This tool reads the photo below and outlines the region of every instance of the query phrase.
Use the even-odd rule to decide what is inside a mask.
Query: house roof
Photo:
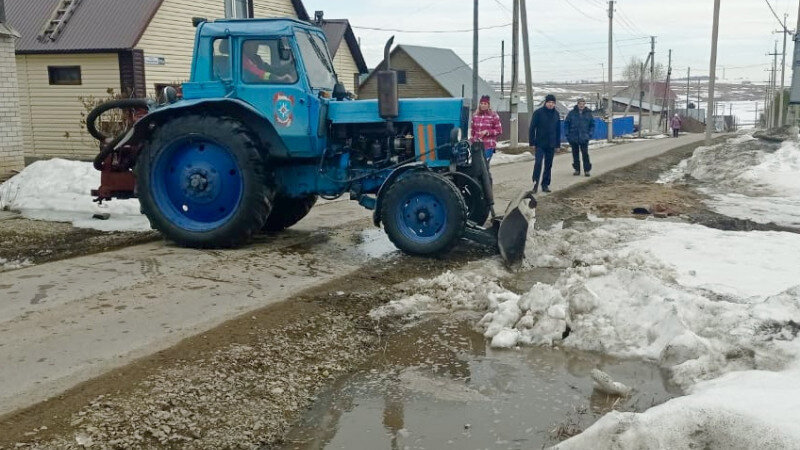
[[[55,41],[39,41],[38,37],[60,0],[5,0],[8,21],[22,36],[16,43],[16,53],[57,53],[115,51],[133,48],[136,44],[152,18],[164,0],[81,0],[75,8],[74,12]],[[300,20],[308,20],[309,16],[301,0],[291,0],[295,10]],[[187,21],[191,15],[191,11],[187,11]]]
[[[340,47],[343,40],[347,43],[349,49],[354,59],[359,72],[363,74],[367,73],[368,69],[359,45],[354,33],[347,19],[337,19],[331,20],[325,19],[320,26],[325,34],[327,39],[330,54],[333,58]]]
[[[462,88],[464,98],[472,98],[472,68],[450,49],[409,45],[398,45],[392,52],[390,56],[394,56],[398,51],[404,51],[443,88],[453,97],[462,97]],[[478,81],[478,95],[489,95],[493,105],[499,105],[499,97],[493,88],[479,76]],[[371,75],[386,64],[382,62],[367,78],[371,77]]]
[[[87,51],[119,50],[132,48],[161,4],[163,0],[82,0],[56,40],[39,41],[38,37],[60,0],[6,0],[7,16],[8,20],[19,32],[21,37],[16,43],[16,53],[53,53]]]
[[[640,104],[639,99],[635,99],[631,101],[630,97],[618,96],[614,96],[613,101],[620,104],[625,105],[629,104],[633,107],[639,108]],[[656,103],[651,107],[650,103],[644,100],[641,103],[641,107],[640,109],[649,111],[651,110],[654,112],[661,112],[664,108],[660,105]]]

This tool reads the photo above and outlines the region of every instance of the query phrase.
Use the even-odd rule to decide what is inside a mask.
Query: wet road
[[[180,340],[216,326],[243,313],[285,300],[301,290],[345,277],[393,248],[382,233],[372,227],[369,212],[349,200],[322,203],[294,228],[278,236],[261,238],[246,248],[222,251],[182,249],[165,242],[159,242],[0,273],[0,414],[42,401],[81,382],[142,357],[172,346]],[[679,138],[626,144],[596,151],[593,155],[594,175],[600,174],[702,139],[701,135],[689,135]],[[519,190],[530,188],[530,161],[492,168],[499,212]],[[552,189],[557,190],[586,179],[571,176],[571,155],[556,156]]]

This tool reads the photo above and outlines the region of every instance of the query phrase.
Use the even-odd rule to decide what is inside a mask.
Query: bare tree
[[[623,76],[626,81],[628,81],[629,85],[637,85],[639,81],[641,73],[643,61],[641,58],[634,56],[630,58],[623,71]],[[662,63],[655,63],[654,70],[655,80],[660,80],[665,78],[666,74],[666,69]],[[644,68],[644,76],[643,78],[645,82],[649,81],[649,66]]]

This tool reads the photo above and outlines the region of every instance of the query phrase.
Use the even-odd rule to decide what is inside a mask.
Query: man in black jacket
[[[551,172],[553,160],[556,149],[560,147],[561,128],[559,114],[555,108],[556,99],[554,95],[548,94],[545,98],[545,105],[534,112],[529,128],[529,143],[535,151],[535,161],[533,174],[534,192],[538,191],[540,179],[543,192],[550,192],[549,186],[551,182]],[[542,167],[545,172],[542,174]]]
[[[568,114],[564,122],[564,126],[567,139],[572,149],[574,174],[576,176],[580,175],[581,161],[581,155],[583,159],[583,167],[585,176],[589,178],[592,165],[589,158],[588,147],[589,141],[594,133],[595,123],[594,118],[590,110],[586,108],[586,104],[584,98],[579,98],[576,105]]]

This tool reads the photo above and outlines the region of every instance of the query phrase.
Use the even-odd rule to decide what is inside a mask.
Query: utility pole
[[[655,36],[650,36],[651,43],[650,60],[650,80],[648,86],[648,99],[649,103],[648,126],[649,131],[652,132],[653,128],[654,91],[653,88],[653,84],[655,83],[654,72],[655,44]]]
[[[797,104],[800,103],[800,8],[798,14],[798,20],[794,35],[794,55],[792,68],[793,70],[789,102],[791,106],[792,118],[792,125],[796,125],[798,118]]]
[[[533,107],[532,75],[531,66],[531,62],[529,46],[529,41],[527,15],[526,0],[518,0],[520,5],[520,14],[523,43],[524,60],[526,81],[526,94],[527,108],[529,113],[529,117],[532,117]]]
[[[788,31],[786,27],[786,21],[789,14],[784,14],[783,29],[783,47],[781,63],[781,80],[780,95],[778,115],[778,126],[782,126],[783,124],[784,97],[785,81],[785,70],[786,48],[786,43]]]
[[[613,138],[613,98],[612,100],[613,92],[613,60],[613,22],[614,0],[609,0],[609,8],[608,13],[609,21],[608,44],[608,89],[607,91],[608,95],[607,99],[608,129],[607,139],[610,143]]]
[[[774,49],[773,53],[768,54],[773,57],[773,63],[771,75],[770,92],[770,119],[771,117],[769,128],[777,126],[777,117],[774,99],[776,95],[777,85],[777,58],[780,53],[777,52],[777,39],[774,44]],[[776,109],[780,110],[780,107]]]
[[[717,46],[719,25],[720,0],[714,0],[714,14],[712,32],[712,44],[709,75],[709,93],[706,129],[705,138],[705,143],[707,146],[711,144],[712,116],[711,106],[715,100],[714,96],[716,72]]]
[[[687,69],[687,80],[686,101],[686,113],[687,117],[689,114],[688,109],[689,111],[689,102],[690,102],[689,98],[690,94],[690,75],[691,71],[689,66]]]
[[[473,72],[472,83],[472,95],[471,106],[473,111],[477,109],[478,103],[478,62],[478,30],[479,26],[478,21],[478,0],[474,0],[473,23],[474,21],[473,32],[473,63],[472,68]]]
[[[504,97],[504,61],[505,57],[504,48],[504,40],[502,40],[501,43],[501,95],[501,99],[505,98]]]
[[[638,136],[641,138],[643,134],[642,109],[643,97],[644,97],[643,82],[644,74],[647,62],[641,64],[640,68],[639,87],[639,104],[638,117],[639,131]]]
[[[518,64],[519,42],[519,0],[513,0],[512,38],[512,67],[510,97],[510,144],[512,149],[516,148],[519,143],[518,99]]]
[[[671,59],[672,49],[669,49],[668,54],[668,65],[666,82],[664,92],[663,90],[662,105],[662,113],[659,120],[659,129],[661,129],[662,119],[664,119],[664,125],[663,130],[666,134],[670,115],[670,101],[668,93],[669,93],[672,67],[671,66]],[[664,115],[664,111],[666,111],[666,115]]]
[[[759,112],[758,102],[755,102],[755,110],[754,127],[758,127],[759,121],[758,110]]]

